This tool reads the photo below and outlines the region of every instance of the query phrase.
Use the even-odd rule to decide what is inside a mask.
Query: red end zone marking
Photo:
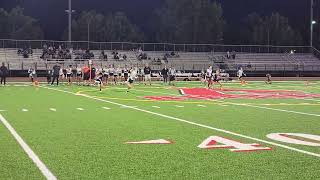
[[[320,98],[320,94],[308,94],[300,91],[282,90],[248,90],[234,89],[214,90],[203,88],[183,88],[178,91],[183,92],[184,96],[180,97],[168,96],[146,96],[145,98],[152,100],[161,101],[165,101],[170,100],[179,101],[189,99],[269,99],[267,98],[274,99],[289,99],[293,98],[297,99],[312,98]]]

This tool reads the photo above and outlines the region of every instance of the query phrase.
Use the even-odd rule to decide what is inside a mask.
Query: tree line
[[[77,41],[94,41],[109,41],[155,42],[188,43],[196,44],[201,43],[205,44],[217,43],[277,45],[303,45],[307,41],[302,38],[302,33],[290,25],[288,18],[283,16],[276,12],[269,15],[261,15],[257,13],[252,13],[243,19],[240,24],[233,24],[224,20],[221,4],[210,0],[178,0],[180,1],[165,0],[164,5],[154,11],[148,32],[144,32],[138,25],[134,24],[126,14],[122,12],[113,12],[108,14],[104,14],[94,11],[84,11],[75,16],[72,21],[72,40]],[[24,14],[22,7],[16,7],[9,11],[0,8],[0,38],[25,39],[44,39],[44,34],[40,24],[37,20]],[[61,38],[67,41],[67,26]],[[316,36],[315,42],[320,42],[320,36]]]

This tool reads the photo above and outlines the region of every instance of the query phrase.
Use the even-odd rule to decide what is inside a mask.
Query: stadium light
[[[313,17],[314,13],[314,0],[310,0],[310,47],[313,47],[313,26],[317,23],[314,19]]]
[[[68,5],[68,10],[65,11],[68,13],[68,40],[69,48],[71,48],[72,34],[72,13],[76,12],[73,10],[72,9],[72,0],[69,0]]]

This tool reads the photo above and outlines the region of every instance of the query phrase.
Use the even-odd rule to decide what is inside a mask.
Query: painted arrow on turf
[[[126,142],[126,144],[173,144],[173,142],[163,139],[159,139],[157,140],[150,140],[142,141],[130,142]]]

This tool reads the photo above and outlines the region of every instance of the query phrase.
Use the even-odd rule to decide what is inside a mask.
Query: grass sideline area
[[[0,114],[15,130],[57,179],[320,179],[320,146],[309,146],[282,142],[266,137],[272,133],[302,133],[320,136],[320,97],[310,95],[320,95],[320,82],[314,81],[307,84],[303,81],[285,82],[274,82],[270,85],[257,81],[242,86],[237,82],[224,83],[223,88],[229,91],[215,90],[222,95],[241,96],[249,91],[254,98],[211,98],[181,95],[180,89],[205,88],[200,82],[177,82],[175,87],[156,83],[151,86],[137,85],[128,94],[124,85],[104,87],[101,93],[97,87],[71,85],[51,86],[42,83],[38,88],[22,83],[11,83],[6,87],[0,86]],[[0,179],[46,179],[45,175],[28,156],[10,133],[4,124],[0,122]],[[259,148],[269,146],[270,150],[231,152],[232,147],[216,148],[201,148],[199,147],[210,135],[246,144],[260,144]],[[166,140],[163,144],[129,144],[126,142],[136,142],[159,139]],[[263,98],[261,92],[265,93],[278,98]],[[218,142],[210,141],[206,146],[222,144]],[[306,142],[306,138],[298,139]],[[161,98],[156,100],[148,97]],[[320,142],[312,140],[315,144]],[[288,93],[284,97],[282,93]]]

